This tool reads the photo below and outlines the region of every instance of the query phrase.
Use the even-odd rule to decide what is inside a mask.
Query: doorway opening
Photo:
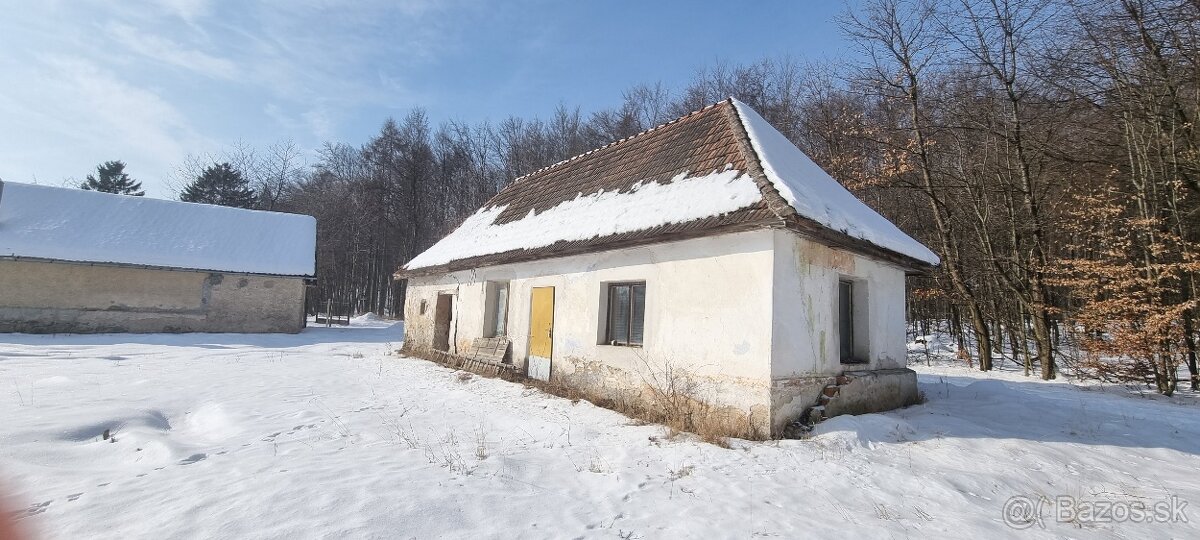
[[[450,349],[450,335],[453,307],[453,294],[438,294],[434,315],[435,322],[434,330],[433,349],[448,352]]]

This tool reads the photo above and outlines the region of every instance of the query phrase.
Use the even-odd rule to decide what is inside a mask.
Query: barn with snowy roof
[[[905,365],[905,275],[923,272],[939,262],[935,254],[853,196],[747,105],[731,98],[655,128],[516,179],[447,236],[397,270],[396,279],[407,279],[405,351],[413,355],[477,357],[481,344],[515,372],[579,388],[594,395],[655,396],[668,377],[686,376],[690,396],[739,415],[758,433],[779,435],[799,420],[809,422],[837,414],[874,412],[911,404],[917,398],[916,375]]]
[[[311,216],[259,211],[0,181],[0,332],[55,333],[133,332],[299,332],[305,325],[305,280],[315,273],[316,223]]]

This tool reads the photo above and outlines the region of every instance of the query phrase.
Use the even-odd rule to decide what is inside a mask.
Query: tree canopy
[[[83,189],[123,195],[144,196],[145,192],[141,188],[141,183],[132,179],[124,170],[126,166],[124,162],[117,160],[105,162],[97,167],[95,174],[89,174],[80,186]]]
[[[210,204],[242,208],[253,208],[256,203],[256,197],[248,182],[237,169],[228,163],[218,163],[205,168],[197,178],[184,188],[180,196],[180,201]]]

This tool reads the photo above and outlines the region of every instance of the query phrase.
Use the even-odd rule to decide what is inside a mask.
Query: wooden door
[[[553,344],[554,294],[554,287],[536,287],[531,290],[531,303],[529,341],[529,353],[527,363],[527,370],[530,377],[549,381]]]
[[[453,296],[449,294],[438,294],[434,314],[435,318],[433,348],[440,351],[450,351],[450,339],[453,305]]]

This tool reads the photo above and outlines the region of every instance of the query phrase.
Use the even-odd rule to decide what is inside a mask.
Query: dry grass
[[[475,375],[493,378],[513,379],[529,387],[576,402],[582,400],[618,412],[638,422],[660,424],[669,428],[674,436],[681,432],[693,433],[702,440],[725,448],[729,447],[729,437],[750,440],[769,440],[770,434],[759,429],[750,413],[730,407],[720,407],[705,398],[705,385],[686,370],[678,369],[668,362],[654,369],[646,369],[641,389],[621,388],[583,388],[565,383],[558,379],[547,382],[520,376],[514,377],[475,372]],[[425,355],[420,351],[407,349],[401,352],[408,356],[421,358],[445,365],[436,355]],[[472,376],[468,371],[461,371],[457,377],[460,382],[468,382]]]
[[[522,380],[525,385],[572,401],[585,400],[597,406],[613,410],[634,419],[634,423],[651,423],[663,425],[671,429],[673,435],[683,432],[692,433],[706,442],[728,448],[730,437],[752,440],[765,440],[770,438],[755,426],[752,418],[743,411],[715,406],[691,392],[695,390],[694,384],[678,384],[661,387],[647,385],[640,391],[625,389],[600,391],[584,389],[554,381]]]

